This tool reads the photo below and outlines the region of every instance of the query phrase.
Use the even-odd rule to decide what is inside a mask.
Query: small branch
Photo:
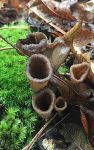
[[[42,137],[49,132],[55,128],[62,122],[71,114],[69,113],[67,114],[58,122],[51,128],[45,133],[44,133],[39,137],[41,138]]]
[[[12,49],[15,49],[12,47],[8,47],[4,48],[0,48],[0,51]]]
[[[0,30],[11,29],[22,29],[27,30],[31,28],[28,26],[24,26],[22,27],[18,26],[14,27],[16,26],[12,27],[4,27],[0,28]]]
[[[10,42],[5,38],[1,35],[0,36],[1,40],[2,39],[12,47],[24,55],[24,53],[19,49]]]
[[[58,113],[56,113],[49,121],[45,123],[45,124],[39,131],[28,145],[21,150],[28,150],[32,149],[33,146],[40,136],[47,126],[54,120]]]
[[[53,74],[53,79],[54,77],[55,81],[60,81],[66,85],[71,89],[80,97],[79,93],[70,85],[70,83],[64,80],[57,76],[58,75]]]

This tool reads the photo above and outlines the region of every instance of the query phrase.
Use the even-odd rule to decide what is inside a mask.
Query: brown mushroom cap
[[[41,117],[46,118],[50,117],[51,114],[53,110],[54,105],[55,95],[51,89],[47,88],[43,90],[38,93],[32,97],[32,105],[34,109]]]
[[[38,91],[42,89],[46,86],[47,86],[48,82],[52,75],[52,67],[50,62],[48,58],[45,56],[41,54],[34,54],[30,57],[29,62],[27,65],[26,73],[29,80],[34,91]]]
[[[56,111],[64,111],[67,107],[67,102],[63,100],[63,98],[61,96],[57,98],[55,102],[54,107]]]
[[[36,53],[40,51],[41,50],[42,52],[45,48],[46,50],[47,44],[47,38],[45,34],[41,32],[34,32],[36,33],[29,34],[26,39],[19,39],[16,44],[17,48],[19,48],[22,53],[18,51],[17,52],[22,55],[23,55],[24,52],[24,55],[30,56],[34,53],[36,52]]]
[[[80,83],[84,81],[88,75],[90,67],[88,63],[84,62],[80,64],[78,64],[72,65],[70,69],[70,77],[72,82],[75,83]]]

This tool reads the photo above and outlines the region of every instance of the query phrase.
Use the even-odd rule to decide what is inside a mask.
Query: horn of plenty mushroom
[[[80,83],[84,81],[88,75],[89,71],[90,68],[88,63],[84,62],[80,64],[78,64],[72,65],[70,69],[70,77],[72,82],[75,83]]]
[[[47,46],[47,38],[45,34],[41,32],[34,32],[36,33],[29,34],[26,39],[20,39],[18,40],[16,45],[18,49],[19,47],[20,51],[22,51],[22,53],[20,52],[20,53],[22,56],[24,52],[24,55],[29,56],[30,56],[34,53],[39,53],[41,51],[45,50]],[[17,51],[18,52],[19,54],[19,51]]]
[[[38,91],[42,89],[46,86],[47,86],[48,82],[52,75],[52,68],[48,58],[45,56],[41,54],[35,54],[31,56],[29,60],[29,64],[28,62],[26,72],[28,78],[30,81],[32,88],[34,91]]]
[[[45,89],[44,89],[32,97],[32,105],[35,111],[43,118],[45,118],[45,119],[50,117],[54,107],[55,95],[53,91],[51,89],[47,88]]]
[[[55,102],[54,107],[56,111],[60,112],[64,111],[67,107],[67,102],[63,100],[63,98],[62,97],[58,97]]]

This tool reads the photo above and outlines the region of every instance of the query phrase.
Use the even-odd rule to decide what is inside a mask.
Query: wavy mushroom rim
[[[38,114],[45,115],[49,113],[50,111],[51,113],[54,107],[54,103],[55,99],[56,98],[54,93],[51,89],[47,88],[45,89],[41,91],[39,91],[41,92],[36,95],[32,97],[32,105],[34,109]],[[37,101],[39,97],[44,96],[41,94],[45,94],[46,91],[49,95],[50,95],[52,99],[50,104],[48,108],[48,110],[41,110],[40,108],[36,107],[36,101]],[[45,101],[45,100],[44,99],[44,101]]]
[[[39,83],[48,81],[52,76],[53,71],[52,68],[51,64],[48,58],[45,56],[41,54],[33,54],[29,59],[29,63],[27,64],[26,73],[26,74],[30,81],[31,80],[35,82],[38,82]],[[40,79],[32,77],[30,73],[30,63],[31,65],[32,58],[39,58],[44,60],[42,61],[44,61],[46,65],[48,70],[48,74],[47,77],[43,78],[45,79]],[[34,69],[35,69],[35,68],[34,67]]]
[[[90,65],[88,63],[84,62],[80,64],[75,64],[70,67],[70,78],[73,83],[79,83],[83,82],[88,75],[90,70]],[[75,68],[79,67],[80,70],[82,67],[82,66],[86,66],[87,67],[85,71],[86,72],[82,74],[80,78],[79,76],[79,79],[76,78],[73,72]]]
[[[41,41],[45,41],[45,43],[47,43],[47,39],[48,40],[45,34],[40,32],[37,32],[30,34],[25,38],[23,39],[19,39],[17,42],[19,46],[20,43],[21,47],[23,45],[28,45],[32,44],[36,45],[40,44]],[[35,34],[41,34],[41,38],[39,40],[39,37],[37,36],[40,36]],[[37,40],[37,38],[38,38],[38,39]]]
[[[67,107],[67,102],[63,100],[63,98],[62,97],[58,97],[55,102],[54,107],[56,111],[64,111]],[[62,100],[64,105],[63,107],[57,107],[57,103],[61,100]]]

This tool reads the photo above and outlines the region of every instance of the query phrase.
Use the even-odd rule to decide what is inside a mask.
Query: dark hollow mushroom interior
[[[41,57],[43,58],[39,57],[35,56],[34,58],[33,56],[30,64],[30,73],[33,78],[42,79],[47,78],[50,72],[47,61],[46,62],[45,58]]]
[[[36,97],[35,103],[37,108],[43,111],[47,111],[49,108],[52,102],[52,97],[51,93],[48,92],[50,91],[45,91],[41,93]]]
[[[79,80],[84,73],[85,73],[88,68],[88,66],[87,65],[83,65],[76,68],[75,66],[73,69],[74,77]]]
[[[56,103],[56,107],[59,108],[61,108],[65,106],[65,104],[62,98],[59,98]]]

